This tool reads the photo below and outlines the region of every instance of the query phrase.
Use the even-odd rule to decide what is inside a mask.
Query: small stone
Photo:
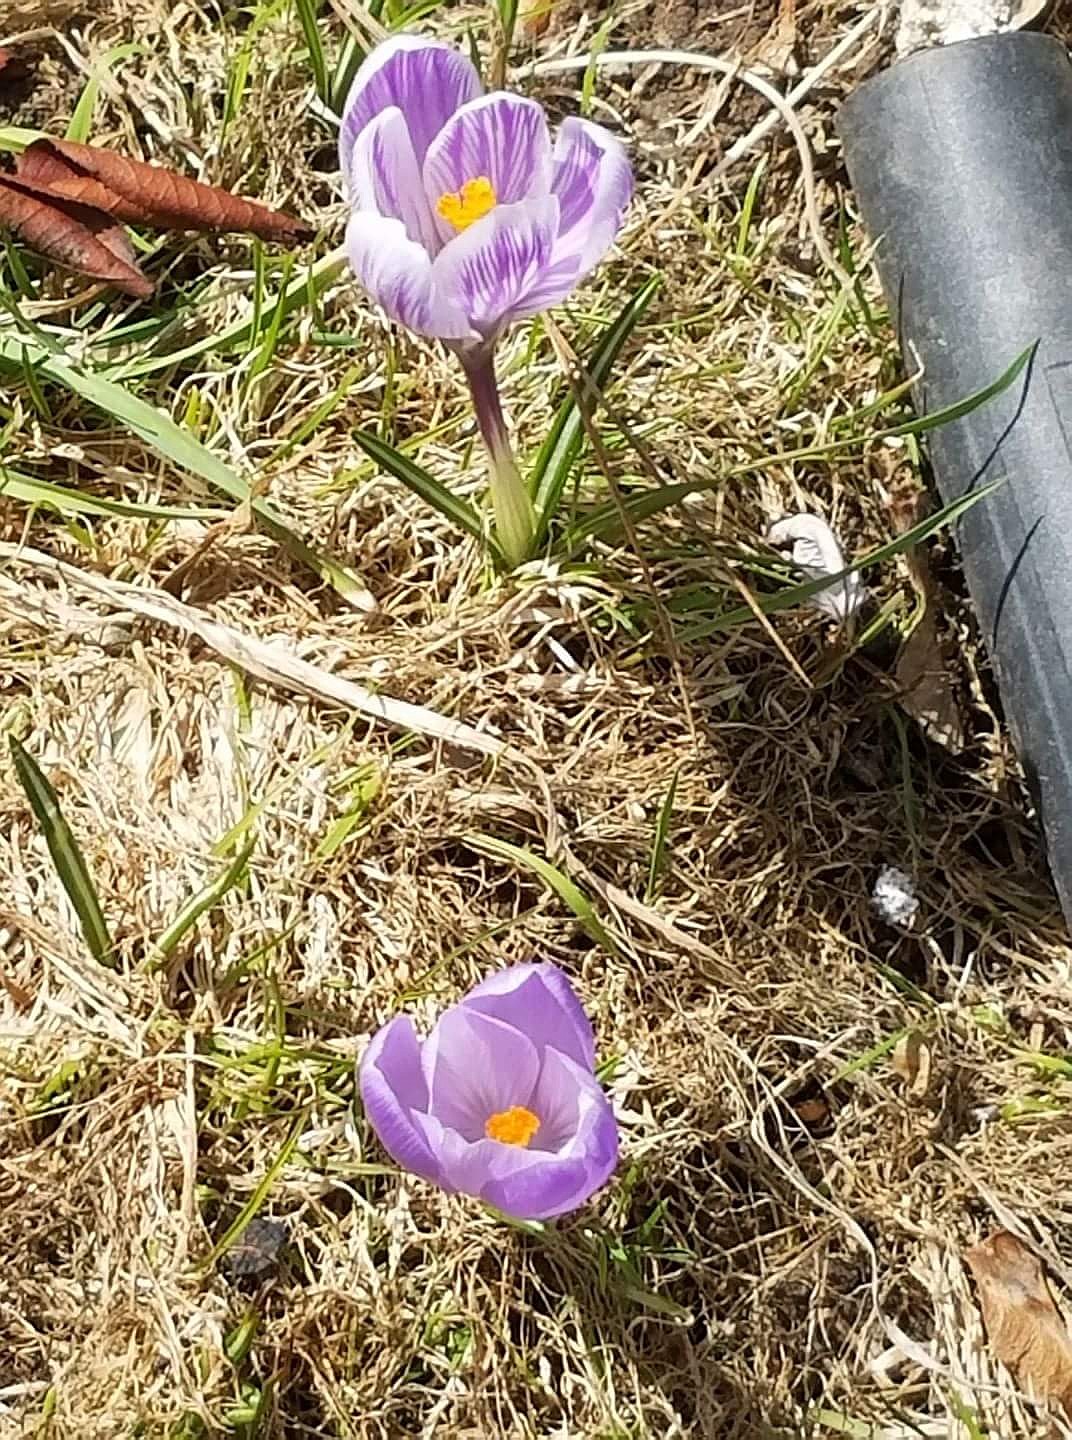
[[[225,1270],[232,1279],[260,1279],[275,1266],[279,1252],[289,1237],[288,1227],[281,1222],[259,1217],[255,1217],[249,1224],[235,1245],[228,1251],[223,1263]]]

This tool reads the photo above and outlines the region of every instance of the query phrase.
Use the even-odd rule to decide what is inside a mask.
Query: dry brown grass
[[[204,525],[95,520],[86,532],[0,499],[0,530],[96,574],[175,590],[189,605],[344,675],[502,735],[525,759],[492,763],[236,677],[208,648],[16,563],[0,574],[2,729],[19,734],[49,772],[90,864],[121,951],[114,974],[89,960],[6,755],[0,762],[0,949],[3,1135],[0,1172],[0,1434],[94,1439],[244,1435],[239,1407],[261,1390],[260,1437],[550,1437],[1003,1436],[1055,1433],[988,1359],[961,1248],[1001,1224],[1037,1239],[1061,1284],[1072,1282],[1068,1164],[1069,948],[953,559],[940,542],[934,558],[968,742],[955,757],[928,741],[894,704],[889,635],[842,665],[810,612],[742,626],[665,651],[644,569],[628,546],[596,548],[586,565],[533,564],[515,580],[489,582],[472,547],[364,461],[350,434],[389,408],[396,437],[420,436],[423,463],[471,489],[480,481],[457,371],[437,352],[390,334],[344,279],[326,293],[323,325],[356,337],[350,349],[319,347],[302,317],[252,386],[248,359],[161,371],[141,393],[180,418],[195,390],[220,452],[266,469],[270,494],[298,528],[358,568],[380,605],[374,618],[342,605],[265,539],[233,527],[175,577],[204,538]],[[611,394],[667,479],[705,477],[826,433],[832,417],[867,403],[898,374],[889,334],[847,310],[820,351],[837,287],[812,273],[794,151],[778,131],[744,258],[733,258],[750,159],[714,194],[699,170],[763,112],[736,89],[702,138],[679,148],[713,93],[704,82],[603,77],[597,102],[630,131],[642,183],[622,250],[560,321],[578,348],[655,264],[666,282]],[[587,1211],[541,1237],[515,1231],[388,1168],[353,1104],[352,1063],[369,1033],[404,1002],[426,1017],[490,966],[539,955],[566,967],[593,1011],[624,1133],[621,1174]],[[120,0],[67,27],[68,46],[88,58],[134,36],[151,52],[126,63],[101,105],[96,135],[261,193],[340,229],[328,134],[307,111],[308,78],[285,10],[258,35],[243,110],[220,141],[221,98],[241,35],[238,12]],[[819,509],[859,554],[895,532],[892,507],[918,487],[910,449],[879,443],[846,460],[762,468],[640,528],[641,550],[664,606],[705,616],[740,601],[727,570],[786,509]],[[71,443],[46,473],[128,498],[191,500],[190,482],[58,391],[44,420],[15,376],[2,397],[23,405],[22,461]],[[248,245],[172,244],[174,274],[213,276],[199,313],[207,334],[249,309]],[[243,818],[257,838],[247,883],[229,891],[162,969],[152,947],[181,904],[225,867],[216,843]],[[514,337],[505,369],[508,406],[525,445],[539,441],[563,384],[550,345]],[[616,948],[598,948],[534,875],[479,852],[478,833],[528,846],[568,872],[595,902]],[[295,1133],[300,1138],[258,1208],[287,1227],[287,1245],[259,1262],[210,1255]],[[923,908],[916,933],[889,930],[868,906],[876,872],[890,860],[915,872]],[[841,184],[830,118],[851,66],[807,110],[829,236]],[[851,3],[800,7],[801,49],[814,62],[859,15]],[[350,398],[278,467],[271,454],[354,363]],[[748,11],[710,26],[712,47],[750,59],[772,16]],[[80,86],[54,42],[45,62],[52,127],[63,125]],[[644,899],[657,816],[675,774],[677,791],[659,893]],[[924,1036],[933,1076],[914,1087],[890,1060],[904,1030]],[[323,837],[373,775],[380,784],[344,845],[325,856]],[[871,577],[880,600],[911,610],[910,576],[898,561]],[[651,482],[608,422],[618,483]],[[539,43],[545,51],[593,33],[572,10]],[[539,88],[558,109],[576,107],[577,83],[560,78]],[[251,1346],[234,1360],[234,1328],[257,1317]],[[643,6],[618,36],[647,35]],[[430,23],[455,34],[464,17],[451,10]]]

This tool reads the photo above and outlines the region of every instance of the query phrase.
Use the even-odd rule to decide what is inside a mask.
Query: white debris
[[[905,929],[912,928],[920,907],[920,902],[915,892],[914,882],[908,874],[895,865],[885,865],[880,872],[872,889],[871,902],[877,914],[888,924]]]
[[[896,53],[901,56],[923,49],[956,43],[963,40],[1022,28],[1036,19],[1045,7],[1046,0],[902,0],[895,42]]]
[[[839,539],[828,523],[816,514],[800,513],[780,519],[770,527],[767,538],[770,545],[781,550],[791,546],[791,560],[806,579],[817,579],[827,575],[837,575],[845,569],[845,559]],[[813,595],[810,604],[842,625],[855,614],[867,594],[855,572],[835,582]]]

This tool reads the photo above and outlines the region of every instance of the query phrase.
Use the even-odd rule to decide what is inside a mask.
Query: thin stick
[[[608,455],[592,416],[592,404],[598,405],[603,398],[598,387],[550,315],[544,315],[544,323],[573,392],[578,411],[618,512],[627,539],[640,565],[644,579],[651,596],[658,624],[681,698],[683,713],[693,744],[697,739],[694,717],[672,622],[661,599],[652,572],[640,546],[636,530],[614,476]]]
[[[430,709],[373,692],[274,646],[209,618],[200,611],[159,590],[149,589],[86,572],[39,551],[10,542],[0,542],[0,560],[42,571],[76,589],[106,600],[111,606],[195,636],[223,660],[268,683],[331,704],[355,710],[389,726],[419,733],[456,747],[488,756],[518,761],[525,759],[504,741]],[[0,574],[0,594],[6,593],[24,617],[39,624],[40,616],[18,582]]]
[[[784,97],[787,106],[796,107],[823,77],[835,68],[855,47],[857,43],[883,14],[887,6],[880,4],[872,7],[813,68],[808,71]],[[734,143],[715,167],[711,178],[717,178],[738,160],[748,153],[776,127],[782,117],[780,112],[774,111],[763,118],[743,137]]]

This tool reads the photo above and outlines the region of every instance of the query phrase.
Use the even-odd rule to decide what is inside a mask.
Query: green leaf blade
[[[598,917],[590,900],[570,878],[544,858],[524,848],[491,836],[468,835],[465,842],[479,852],[520,865],[536,875],[573,913],[589,937],[612,955],[620,954],[619,948]]]
[[[537,543],[542,542],[558,509],[572,470],[581,452],[585,433],[583,418],[572,393],[561,405],[534,463],[530,478],[530,484],[537,516]],[[622,348],[646,311],[660,283],[660,276],[651,277],[627,303],[615,320],[604,332],[588,357],[585,368],[593,383],[601,389],[605,386]]]
[[[466,501],[456,496],[421,466],[384,440],[368,431],[354,430],[353,437],[368,457],[381,469],[392,475],[457,527],[470,535],[491,550],[497,559],[502,560],[501,551],[476,509]]]
[[[8,739],[17,776],[44,837],[59,879],[75,910],[88,948],[98,963],[113,969],[116,965],[114,947],[88,867],[69,824],[63,814],[55,790],[31,755],[12,734]]]

